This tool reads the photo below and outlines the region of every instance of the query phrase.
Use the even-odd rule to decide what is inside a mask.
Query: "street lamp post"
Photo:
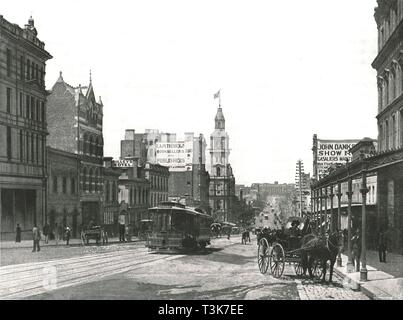
[[[362,189],[361,187],[360,191],[362,194],[362,227],[361,234],[362,238],[361,259],[360,280],[363,281],[367,281],[366,255],[366,199],[368,191],[369,191],[367,187],[366,180],[366,171],[364,170],[362,174]]]
[[[322,188],[320,188],[320,213],[319,211],[320,218],[319,222],[320,224],[319,228],[320,232],[320,234],[323,234],[323,201],[324,197]]]
[[[352,260],[351,243],[351,212],[352,194],[353,196],[352,187],[352,180],[353,179],[349,178],[348,183],[348,190],[347,194],[348,198],[348,224],[347,228],[348,232],[348,255],[347,272],[350,273],[354,271],[354,265]]]
[[[332,234],[334,229],[333,222],[334,224],[333,213],[333,200],[334,196],[333,189],[333,185],[331,185],[330,188],[330,196],[329,194],[330,200],[330,231]]]
[[[337,221],[337,228],[341,233],[341,199],[342,195],[341,190],[341,184],[342,183],[338,182],[337,193],[338,202]],[[341,267],[342,266],[342,262],[341,253],[339,252],[337,259],[337,266]]]

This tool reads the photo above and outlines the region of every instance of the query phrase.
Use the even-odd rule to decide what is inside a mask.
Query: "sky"
[[[119,158],[120,141],[124,138],[125,129],[135,129],[138,134],[147,129],[158,129],[165,132],[188,132],[203,133],[208,141],[213,130],[218,101],[213,99],[214,94],[221,88],[221,101],[231,148],[230,160],[237,183],[248,185],[255,182],[294,183],[296,161],[302,158],[306,172],[312,173],[312,136],[316,133],[319,139],[360,139],[364,137],[377,138],[376,114],[377,110],[376,73],[371,64],[377,53],[377,29],[373,16],[376,0],[303,0],[276,1],[272,0],[202,0],[146,0],[97,0],[66,1],[52,0],[2,0],[0,12],[7,20],[23,27],[31,14],[35,21],[39,39],[45,42],[45,48],[54,57],[47,62],[46,87],[50,90],[62,70],[64,80],[73,86],[88,85],[90,69],[96,96],[101,96],[104,106],[104,155]]]

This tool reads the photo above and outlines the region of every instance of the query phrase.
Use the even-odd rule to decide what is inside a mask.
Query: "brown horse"
[[[333,271],[335,262],[338,254],[342,248],[343,242],[341,233],[336,231],[324,238],[320,238],[315,235],[307,235],[304,244],[307,245],[305,249],[303,249],[301,256],[302,263],[304,267],[304,272],[308,268],[309,275],[312,279],[313,262],[318,259],[321,263],[322,269],[322,280],[324,283],[326,278],[327,265],[327,261],[331,262],[330,263],[329,276],[329,282],[332,282]],[[315,241],[320,245],[316,245],[309,248],[308,242]]]

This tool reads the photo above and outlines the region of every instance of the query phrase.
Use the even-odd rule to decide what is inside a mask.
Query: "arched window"
[[[219,167],[216,168],[217,176],[218,177],[222,176],[221,175],[221,168]]]

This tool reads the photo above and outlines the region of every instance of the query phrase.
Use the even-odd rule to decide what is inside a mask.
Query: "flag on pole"
[[[220,89],[218,92],[214,94],[214,99],[220,98]]]

